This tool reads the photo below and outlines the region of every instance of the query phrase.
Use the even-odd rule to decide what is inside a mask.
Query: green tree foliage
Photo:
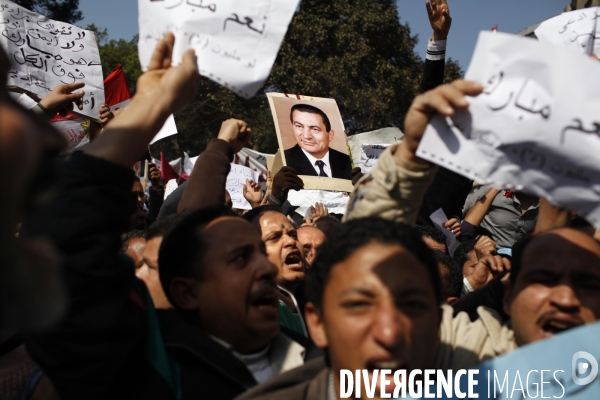
[[[137,43],[138,39],[137,34],[133,39],[128,41],[123,39],[115,40],[109,40],[107,29],[102,29],[92,24],[84,28],[95,32],[98,43],[104,77],[114,70],[118,64],[122,64],[122,66],[130,93],[133,95],[135,91],[135,87],[137,79],[141,73],[141,69],[138,56],[137,47]]]
[[[51,19],[68,23],[73,24],[83,19],[82,12],[78,9],[79,5],[79,0],[11,0],[23,7],[30,10],[43,15]]]

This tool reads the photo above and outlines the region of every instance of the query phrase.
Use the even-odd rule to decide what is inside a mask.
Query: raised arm
[[[456,109],[464,109],[469,106],[465,96],[476,96],[483,90],[480,84],[458,80],[452,83],[444,85],[416,97],[411,106],[405,119],[405,138],[400,144],[391,146],[382,154],[377,165],[364,177],[358,182],[351,196],[345,220],[370,216],[378,216],[410,224],[414,224],[425,193],[434,178],[436,170],[429,162],[418,157],[416,151],[427,126],[432,117],[437,113],[447,117],[453,115]]]
[[[478,227],[485,216],[488,212],[494,200],[501,190],[491,187],[484,195],[478,198],[470,208],[467,212],[465,216],[464,221],[469,223],[475,227]]]
[[[421,84],[421,93],[435,88],[443,83],[445,68],[445,58],[447,39],[450,29],[452,21],[448,4],[446,0],[430,0],[425,3],[430,24],[433,30],[432,38],[428,39],[426,59],[424,63],[423,77]]]
[[[201,154],[196,163],[178,205],[177,212],[184,212],[196,210],[203,207],[225,203],[225,189],[227,177],[229,173],[234,154],[238,152],[247,144],[250,139],[251,130],[245,122],[237,119],[228,119],[222,123],[217,139],[212,140],[208,145],[206,150]]]
[[[142,74],[138,80],[136,94],[126,109],[109,123],[103,132],[84,152],[88,155],[106,160],[129,168],[137,162],[146,150],[149,143],[164,124],[168,116],[181,108],[193,98],[196,92],[200,77],[196,65],[196,58],[193,50],[189,50],[183,55],[182,64],[176,67],[171,67],[171,58],[175,39],[172,33],[167,33],[164,38],[158,43],[146,73]]]

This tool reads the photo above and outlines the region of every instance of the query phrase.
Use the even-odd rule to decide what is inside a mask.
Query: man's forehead
[[[302,120],[304,121],[309,120],[313,120],[319,123],[319,124],[324,125],[324,121],[322,116],[320,114],[297,110],[296,109],[293,113],[292,118],[295,123],[298,120]]]
[[[585,266],[596,267],[600,273],[600,245],[594,239],[582,232],[572,229],[562,229],[546,233],[533,239],[525,249],[523,253],[523,269],[546,267],[558,268],[568,270],[580,266]]]
[[[285,215],[279,212],[275,211],[268,211],[260,216],[260,223],[261,227],[269,228],[274,229],[272,228],[287,229],[294,228],[290,221],[289,221]]]

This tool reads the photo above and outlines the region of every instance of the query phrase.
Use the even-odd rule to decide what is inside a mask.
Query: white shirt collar
[[[324,168],[325,173],[331,178],[332,176],[331,171],[331,167],[329,161],[329,153],[330,155],[329,149],[326,154],[320,160],[324,162],[325,165]],[[301,149],[308,159],[318,175],[320,172],[319,168],[317,167],[315,163],[319,160],[303,149],[301,147]]]

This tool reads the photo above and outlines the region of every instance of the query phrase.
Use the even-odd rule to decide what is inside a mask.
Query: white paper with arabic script
[[[74,110],[81,114],[98,120],[100,107],[104,102],[104,89],[103,76],[98,47],[94,33],[65,23],[51,20],[8,1],[0,1],[0,44],[6,52],[13,66],[8,75],[7,86],[12,86],[42,98],[58,85],[85,82],[84,110]]]
[[[514,185],[517,189],[548,198],[553,203],[583,212],[596,227],[600,228],[600,125],[600,62],[587,57],[576,56],[569,49],[507,34],[481,32],[473,58],[465,79],[482,83],[486,89],[480,96],[470,99],[470,111],[459,111],[451,120],[438,115],[432,119],[417,151],[418,156],[483,183],[493,183],[498,187],[509,188]]]
[[[593,7],[567,12],[545,21],[534,31],[539,40],[548,43],[563,46],[574,50],[582,54],[590,55],[593,53],[600,56],[600,7]]]
[[[191,48],[195,50],[198,60],[198,68],[201,74],[246,98],[254,96],[268,77],[292,17],[300,0],[254,0],[250,1],[228,0],[138,0],[139,12],[139,41],[138,48],[142,69],[146,70],[155,46],[167,31],[173,32],[176,37],[173,59],[174,64],[179,64],[184,52]]]

